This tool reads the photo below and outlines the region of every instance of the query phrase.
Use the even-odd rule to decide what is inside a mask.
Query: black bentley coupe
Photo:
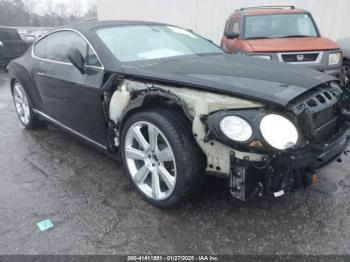
[[[188,30],[166,24],[147,22],[123,21],[95,22],[90,21],[55,30],[36,41],[23,56],[11,62],[8,67],[15,106],[21,123],[27,128],[34,128],[44,122],[53,124],[122,160],[136,188],[144,199],[161,208],[173,207],[185,198],[197,192],[208,174],[226,178],[232,196],[242,201],[265,195],[279,197],[287,193],[314,183],[318,170],[329,163],[340,158],[349,145],[349,91],[340,87],[337,79],[313,70],[254,58],[248,56],[228,54],[210,41]]]

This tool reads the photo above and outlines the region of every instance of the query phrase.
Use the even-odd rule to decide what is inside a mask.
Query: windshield
[[[119,61],[126,62],[173,57],[187,55],[200,55],[212,53],[225,52],[209,41],[187,30],[176,27],[161,25],[136,25],[134,26],[122,26],[110,27],[96,30],[98,35],[112,53]]]
[[[247,16],[245,22],[245,30],[244,35],[245,39],[262,39],[267,38],[300,37],[317,37],[318,35],[316,28],[312,19],[309,14],[275,14],[273,15],[267,15]]]

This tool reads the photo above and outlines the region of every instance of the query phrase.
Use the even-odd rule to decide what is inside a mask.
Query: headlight
[[[271,60],[271,56],[267,55],[254,55],[253,53],[252,57],[259,58],[267,60]]]
[[[336,52],[338,53],[333,53],[329,54],[329,60],[328,65],[336,65],[340,63],[341,57],[342,56],[341,52]]]
[[[273,147],[280,150],[284,150],[294,146],[297,142],[299,137],[298,132],[295,126],[291,121],[284,117],[276,114],[268,114],[262,118],[260,124],[260,128],[262,135],[266,142],[270,144]]]
[[[0,42],[0,47],[5,45],[3,43],[1,40]]]
[[[252,135],[252,129],[250,125],[247,121],[240,117],[236,116],[226,116],[221,120],[220,124],[220,128],[223,133],[229,138],[235,141],[242,142],[247,141]]]

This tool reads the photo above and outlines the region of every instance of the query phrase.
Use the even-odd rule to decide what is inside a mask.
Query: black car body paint
[[[118,154],[118,136],[123,123],[113,123],[108,116],[108,108],[113,92],[117,91],[123,81],[130,81],[135,85],[144,86],[139,90],[130,90],[132,102],[124,111],[130,113],[136,108],[146,106],[165,106],[181,108],[187,114],[190,110],[194,115],[186,118],[192,122],[194,127],[197,115],[196,106],[190,109],[186,108],[196,97],[197,92],[201,96],[205,92],[214,96],[221,95],[242,101],[252,101],[247,110],[255,110],[263,114],[267,112],[277,112],[292,119],[296,126],[302,130],[302,143],[298,144],[299,148],[293,148],[284,152],[277,151],[269,147],[257,148],[229,141],[213,129],[216,124],[215,111],[208,111],[206,115],[201,115],[202,124],[206,130],[206,139],[201,139],[193,126],[193,134],[206,155],[206,143],[213,143],[214,147],[218,141],[231,153],[230,160],[231,169],[225,173],[220,165],[208,164],[207,173],[223,173],[231,178],[232,194],[243,201],[260,193],[262,183],[266,186],[266,191],[271,193],[281,190],[292,190],[304,183],[301,172],[310,173],[337,158],[343,153],[349,142],[348,125],[349,119],[341,110],[349,110],[344,104],[348,103],[347,90],[340,90],[335,79],[330,76],[313,70],[244,56],[221,53],[156,59],[144,61],[123,63],[114,57],[96,33],[97,28],[114,26],[153,25],[163,25],[157,23],[120,21],[122,22],[87,22],[60,29],[51,33],[63,31],[75,32],[83,37],[96,52],[102,65],[98,67],[86,67],[86,74],[81,74],[71,63],[62,63],[36,57],[32,47],[22,57],[10,62],[9,71],[11,79],[22,83],[37,114],[90,143],[113,154]],[[227,115],[237,112],[230,108],[223,108],[220,114]],[[234,186],[249,183],[247,190],[241,191]],[[325,138],[313,139],[313,135],[321,134],[324,130]],[[194,90],[190,97],[182,96],[182,91],[188,94],[190,90]],[[315,106],[308,104],[312,99],[318,99]],[[301,163],[303,159],[310,159],[313,164]],[[297,168],[287,163],[299,163]],[[237,169],[245,175],[237,176]],[[256,171],[262,171],[261,175],[256,176]],[[315,120],[321,117],[325,122]],[[303,130],[305,125],[309,132]]]

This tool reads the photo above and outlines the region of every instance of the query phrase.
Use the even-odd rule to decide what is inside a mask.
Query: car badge
[[[302,54],[298,54],[296,57],[297,61],[300,62],[304,61],[304,55]]]

